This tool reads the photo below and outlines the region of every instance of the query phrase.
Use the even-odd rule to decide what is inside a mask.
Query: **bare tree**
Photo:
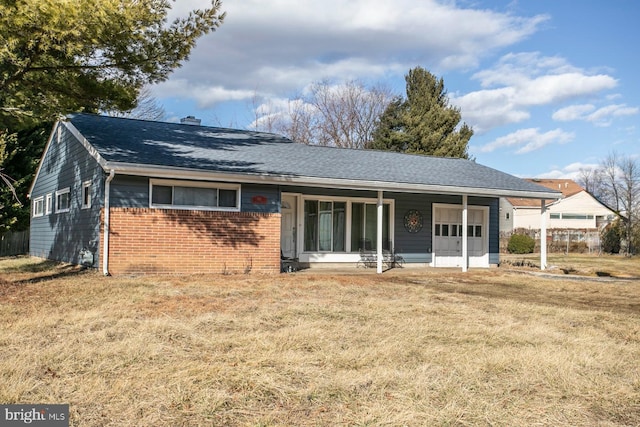
[[[388,104],[391,98],[390,90],[382,86],[367,87],[360,82],[352,81],[342,84],[334,84],[327,80],[312,84],[307,95],[301,95],[287,101],[286,106],[277,107],[267,102],[256,108],[256,120],[253,125],[256,129],[279,132],[293,140],[301,143],[348,148],[368,148],[372,140],[372,135],[378,119]]]
[[[626,216],[625,227],[625,233],[627,241],[627,254],[631,254],[635,253],[633,231],[637,223],[640,207],[640,164],[637,159],[633,159],[629,157],[622,157],[618,163],[620,175],[619,181],[620,199],[620,204]]]
[[[603,197],[610,208],[614,209],[616,213],[620,214],[620,199],[618,185],[619,187],[618,174],[618,163],[619,161],[617,153],[612,152],[600,163],[600,176],[602,179],[602,183]]]
[[[578,176],[577,181],[586,191],[597,199],[606,204],[605,199],[603,185],[602,173],[601,169],[592,167],[586,168],[580,168]]]
[[[601,163],[599,169],[592,171],[581,171],[581,179],[583,184],[589,182],[593,189],[600,193],[600,199],[618,214],[624,225],[624,240],[626,241],[625,250],[627,254],[633,254],[635,250],[634,242],[638,240],[637,232],[640,227],[639,221],[640,217],[640,161],[636,158],[621,156],[612,151]]]
[[[138,95],[136,107],[128,111],[120,111],[114,110],[104,111],[109,115],[119,117],[125,117],[134,119],[160,121],[164,120],[166,117],[166,113],[163,107],[153,95],[151,90],[147,85],[140,90]]]

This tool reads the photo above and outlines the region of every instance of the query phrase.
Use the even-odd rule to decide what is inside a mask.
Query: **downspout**
[[[115,176],[115,171],[111,169],[108,176],[105,181],[105,190],[104,213],[103,238],[103,249],[102,253],[103,265],[103,274],[107,277],[109,274],[108,268],[109,246],[110,224],[110,183]]]

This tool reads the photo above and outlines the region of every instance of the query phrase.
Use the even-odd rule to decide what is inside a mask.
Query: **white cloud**
[[[173,79],[160,85],[157,85],[151,88],[155,96],[160,97],[182,97],[195,100],[199,107],[205,107],[213,104],[219,102],[234,100],[247,100],[252,98],[256,94],[256,90],[237,90],[227,89],[221,86],[208,85],[204,85],[198,82],[192,82],[186,79]]]
[[[559,121],[572,121],[579,120],[591,122],[598,126],[609,126],[614,118],[639,114],[640,109],[636,107],[629,107],[625,104],[615,104],[602,107],[596,110],[594,105],[590,104],[584,104],[582,105],[574,105],[559,109],[552,116],[553,119]]]
[[[238,95],[256,91],[268,96],[285,96],[321,79],[364,79],[375,80],[390,77],[402,77],[409,69],[421,64],[440,73],[446,70],[475,67],[489,53],[521,41],[535,32],[549,18],[544,15],[524,17],[487,10],[465,8],[449,1],[381,0],[328,0],[321,2],[306,0],[275,0],[268,2],[260,0],[225,0],[222,6],[228,13],[223,24],[216,32],[200,39],[188,62],[166,83],[161,84],[158,93],[186,97],[198,92],[198,103],[210,107],[222,101],[237,99]],[[174,4],[176,17],[195,7],[207,7],[208,1],[182,0]],[[182,81],[182,93],[169,86],[174,79]],[[219,88],[208,92],[207,87]]]
[[[507,148],[512,147],[517,148],[515,154],[523,154],[537,150],[549,144],[563,144],[569,142],[575,138],[575,134],[556,129],[548,132],[540,133],[539,128],[529,128],[525,129],[521,129],[512,133],[498,138],[480,148],[480,152],[491,152],[501,148]]]
[[[616,105],[611,105],[603,107],[585,117],[587,121],[592,122],[599,126],[606,126],[610,125],[613,118],[638,114],[639,110],[637,107],[628,107],[624,104],[620,104]]]
[[[557,121],[571,121],[576,120],[583,119],[587,113],[589,113],[595,109],[595,106],[591,104],[583,104],[579,105],[574,105],[559,109],[553,113],[552,118]]]
[[[546,172],[536,175],[535,178],[562,179],[567,179],[578,180],[582,171],[580,170],[595,169],[599,167],[599,163],[591,163],[575,162],[568,165],[561,167],[556,167]]]
[[[542,56],[538,53],[506,54],[493,68],[476,73],[473,78],[479,80],[483,89],[450,99],[452,103],[460,107],[464,120],[472,126],[477,133],[482,133],[497,126],[520,122],[529,118],[529,108],[536,106],[552,105],[566,100],[594,94],[616,87],[617,81],[606,74],[590,75],[573,67],[563,58]],[[570,110],[563,113],[568,114]]]

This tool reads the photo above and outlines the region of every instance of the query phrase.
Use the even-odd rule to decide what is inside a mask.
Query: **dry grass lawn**
[[[0,259],[0,403],[69,403],[72,425],[77,426],[589,426],[640,426],[640,280],[588,277],[543,276],[503,268],[473,271],[398,269],[379,275],[361,269],[336,273],[311,271],[275,276],[109,277],[27,258]],[[612,259],[609,273],[640,271],[638,259]]]

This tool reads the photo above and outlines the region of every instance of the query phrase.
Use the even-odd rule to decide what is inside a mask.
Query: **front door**
[[[434,210],[434,228],[433,232],[434,266],[439,267],[460,267],[462,264],[462,210],[459,208],[439,207]]]
[[[291,258],[296,258],[296,217],[297,197],[292,195],[283,195],[281,205],[281,250],[284,257]]]
[[[434,207],[433,242],[433,266],[438,267],[462,267],[462,207],[446,205]],[[468,266],[473,267],[489,267],[488,246],[488,232],[487,228],[488,208],[484,207],[469,207],[467,214],[467,238]]]

